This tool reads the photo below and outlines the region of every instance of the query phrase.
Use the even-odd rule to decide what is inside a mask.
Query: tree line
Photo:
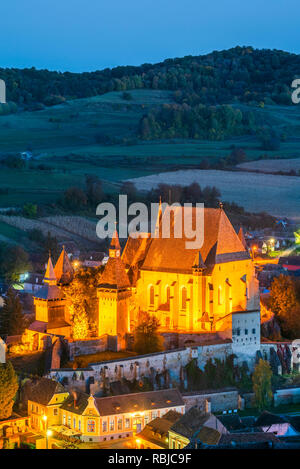
[[[209,105],[232,102],[236,100],[247,103],[282,104],[291,104],[291,91],[290,86],[293,79],[298,76],[300,67],[300,56],[279,50],[255,49],[251,47],[236,47],[231,49],[222,51],[215,51],[206,55],[169,59],[156,64],[144,64],[140,66],[123,66],[86,73],[57,72],[32,68],[22,69],[0,69],[0,76],[6,83],[8,100],[25,107],[35,109],[40,109],[44,106],[58,104],[68,99],[90,97],[112,91],[124,91],[134,89],[156,89],[171,90],[176,92],[176,100],[181,103],[193,104],[198,103]]]

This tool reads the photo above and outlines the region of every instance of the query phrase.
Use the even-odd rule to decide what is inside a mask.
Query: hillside
[[[300,56],[283,51],[273,50],[258,50],[251,47],[238,47],[223,51],[215,51],[209,54],[201,56],[187,56],[182,58],[168,59],[163,62],[155,64],[144,64],[140,66],[126,66],[87,73],[51,72],[47,70],[25,69],[0,69],[0,78],[6,80],[8,99],[21,106],[53,105],[68,99],[81,98],[99,95],[111,91],[120,91],[145,88],[181,91],[176,98],[189,102],[196,94],[203,104],[214,104],[227,103],[237,100],[248,103],[263,101],[267,104],[290,104],[290,86],[293,79],[299,74],[300,66]]]
[[[120,180],[173,170],[193,168],[198,168],[204,160],[213,165],[230,154],[233,146],[243,148],[249,161],[261,158],[300,158],[300,106],[287,106],[267,105],[263,108],[241,104],[233,104],[246,112],[254,113],[258,123],[266,123],[278,132],[285,135],[279,150],[263,150],[260,142],[255,134],[247,134],[218,141],[183,139],[161,139],[142,141],[137,134],[140,118],[152,108],[173,102],[173,92],[157,90],[132,90],[130,102],[123,99],[123,92],[110,92],[100,96],[74,100],[39,111],[26,111],[0,117],[0,155],[12,155],[31,149],[33,157],[22,170],[1,165],[0,180],[0,207],[19,206],[27,202],[49,203],[55,201],[65,189],[71,186],[84,186],[85,174],[92,174],[105,181],[105,190],[115,191]]]

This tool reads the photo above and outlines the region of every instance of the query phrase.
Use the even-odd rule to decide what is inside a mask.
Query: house
[[[222,434],[218,444],[218,448],[223,449],[227,449],[250,448],[248,449],[257,448],[269,448],[276,447],[280,448],[282,446],[280,440],[272,433],[257,432],[255,433],[234,433]]]
[[[205,429],[209,428],[217,431],[220,435],[228,432],[226,428],[216,416],[211,413],[204,413],[196,407],[192,407],[191,409],[172,425],[169,430],[169,449],[181,449],[186,447],[192,440],[196,438],[200,439],[201,437],[205,440],[213,441],[217,441],[219,437],[215,432],[210,432]],[[205,430],[201,432],[204,426]]]
[[[94,268],[99,267],[103,265],[103,259],[105,258],[105,254],[104,252],[94,251],[89,251],[85,253],[81,253],[79,257],[80,262],[83,267],[92,267]]]
[[[181,395],[177,389],[168,389],[166,390],[154,391],[99,398],[79,392],[74,393],[67,398],[60,408],[60,421],[62,425],[80,433],[81,440],[94,442],[112,440],[121,438],[130,437],[141,432],[146,425],[151,421],[164,415],[171,410],[183,414],[185,410],[185,406]]]
[[[282,268],[289,272],[294,272],[300,270],[300,256],[290,256],[286,257],[280,257],[278,263]]]
[[[60,415],[59,410],[63,402],[68,398],[69,394],[59,382],[50,379],[42,378],[35,383],[31,382],[25,383],[24,390],[28,404],[28,415],[31,420],[31,424],[33,428],[39,431],[45,431],[49,426],[58,424],[60,421]]]
[[[255,426],[261,428],[263,432],[272,433],[277,436],[283,437],[284,436],[295,436],[299,434],[294,428],[290,422],[285,418],[279,415],[273,414],[265,410],[255,421]]]
[[[173,411],[169,411],[163,417],[158,417],[147,424],[141,432],[137,434],[136,442],[138,449],[169,449],[169,430],[173,424],[181,418],[183,414]]]
[[[19,445],[21,439],[25,434],[29,434],[31,430],[31,425],[29,416],[21,416],[15,413],[13,413],[10,417],[4,420],[0,420],[0,449],[2,449],[7,442],[9,448],[13,448],[15,444]]]
[[[24,292],[33,294],[39,290],[44,286],[43,279],[44,281],[44,276],[41,274],[32,272],[25,275],[23,280],[21,280],[23,283]]]

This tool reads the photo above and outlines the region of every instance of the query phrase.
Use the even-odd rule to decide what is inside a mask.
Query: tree
[[[30,265],[28,253],[24,251],[22,247],[18,246],[12,246],[4,244],[0,244],[0,276],[4,277],[8,283],[16,283],[20,282],[20,275],[26,272],[30,269]]]
[[[19,335],[23,333],[26,327],[25,317],[22,311],[22,306],[18,297],[12,288],[10,288],[7,293],[4,304],[0,311],[0,335]]]
[[[70,316],[72,323],[72,336],[73,340],[83,340],[88,338],[89,334],[89,326],[88,317],[85,309],[81,303],[74,300],[71,306]]]
[[[86,182],[86,191],[88,202],[91,206],[97,205],[102,201],[103,197],[103,191],[102,184],[101,180],[97,177],[92,175],[86,175],[85,184]]]
[[[133,347],[136,352],[140,354],[144,354],[157,352],[163,350],[163,338],[159,335],[158,330],[160,326],[158,319],[154,316],[149,315],[148,313],[144,313],[141,321],[134,331],[134,343]]]
[[[283,333],[286,337],[293,338],[298,338],[300,331],[300,282],[290,277],[290,276],[281,275],[274,279],[271,285],[270,294],[270,307],[279,321]]]
[[[253,375],[252,374],[253,391],[255,395],[255,401],[257,406],[259,410],[263,410],[268,407],[271,403],[273,395],[272,390],[271,382],[272,378],[272,371],[270,365],[267,361],[260,359],[258,364],[256,366]]]
[[[63,205],[66,209],[73,210],[78,210],[82,208],[87,205],[87,197],[85,193],[84,193],[82,189],[75,187],[69,187],[64,193],[63,201]]]
[[[23,206],[23,213],[25,217],[32,218],[36,218],[37,214],[37,206],[36,204],[28,203]]]
[[[64,287],[64,292],[70,304],[70,316],[72,323],[72,335],[74,340],[86,339],[90,334],[96,320],[97,304],[97,286],[100,272],[102,268],[97,269],[80,269],[76,271],[73,280],[69,285]]]
[[[11,362],[7,362],[6,364],[0,364],[0,420],[8,419],[11,415],[14,402],[13,400],[17,392],[18,388],[18,382],[17,377]]]

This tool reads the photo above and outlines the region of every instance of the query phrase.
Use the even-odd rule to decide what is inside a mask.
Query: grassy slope
[[[0,207],[22,205],[28,201],[40,203],[56,200],[64,189],[73,185],[83,186],[85,174],[94,174],[105,180],[113,182],[187,166],[197,166],[204,157],[216,160],[229,154],[232,143],[244,147],[250,160],[257,159],[263,152],[271,157],[277,156],[288,158],[300,156],[300,106],[287,107],[281,106],[267,106],[263,109],[253,108],[258,114],[262,122],[267,122],[285,131],[287,138],[278,152],[264,152],[259,148],[259,143],[254,136],[239,137],[221,142],[179,141],[133,142],[136,144],[101,145],[96,143],[96,136],[100,134],[115,138],[134,139],[137,126],[141,117],[151,105],[172,101],[172,92],[153,90],[132,90],[131,94],[133,98],[130,102],[122,99],[122,93],[114,92],[97,97],[72,101],[41,111],[23,113],[7,116],[0,116],[0,152],[19,152],[31,147],[34,155],[39,161],[52,166],[55,170],[51,173],[43,171],[26,169],[22,171],[7,169],[0,171],[0,187],[9,188],[9,194],[0,194]],[[114,190],[115,186],[108,181],[106,189]]]

